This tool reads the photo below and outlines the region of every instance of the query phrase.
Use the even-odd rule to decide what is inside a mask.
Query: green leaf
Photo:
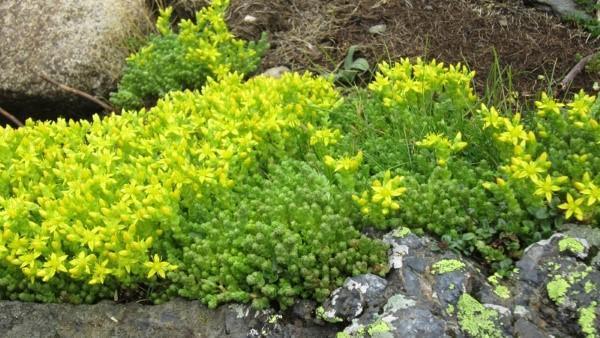
[[[352,64],[350,68],[354,70],[359,70],[357,71],[365,72],[369,70],[369,66],[368,61],[364,58],[357,58]]]

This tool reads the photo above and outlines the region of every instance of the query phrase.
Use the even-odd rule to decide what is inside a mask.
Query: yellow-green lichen
[[[510,298],[510,292],[507,286],[501,285],[499,279],[502,277],[497,273],[495,273],[495,274],[489,277],[488,278],[488,282],[494,287],[493,291],[498,297],[502,299],[506,299]]]
[[[506,286],[502,285],[499,285],[495,287],[493,291],[498,297],[502,299],[506,299],[510,298],[510,292],[508,288]]]
[[[452,272],[458,270],[459,270],[465,267],[465,264],[459,260],[453,259],[443,259],[433,264],[431,269],[433,274],[442,274]]]
[[[547,290],[549,298],[557,304],[563,304],[566,298],[566,294],[571,285],[568,281],[561,277],[557,276],[545,286]]]
[[[389,325],[389,324],[382,320],[379,320],[369,325],[367,329],[368,334],[372,336],[378,333],[382,333],[389,332],[391,329]]]
[[[411,230],[409,228],[405,227],[400,227],[402,228],[395,229],[393,233],[393,236],[399,238],[403,238],[410,234],[411,232]]]
[[[347,333],[343,331],[342,332],[338,332],[336,335],[336,338],[351,338],[350,334]]]
[[[575,254],[580,254],[584,252],[585,250],[585,246],[577,239],[571,237],[567,237],[559,241],[558,246],[559,244],[559,251],[562,252],[567,251],[567,250]]]
[[[595,327],[596,315],[595,310],[597,303],[593,301],[590,306],[580,309],[578,323],[581,327],[582,332],[584,333],[586,338],[597,338],[597,331]]]
[[[281,318],[282,320],[282,315],[278,314],[277,314],[270,316],[268,319],[268,323],[271,324],[276,324]]]
[[[324,306],[321,306],[316,309],[316,316],[321,319],[327,322],[334,323],[342,322],[343,320],[342,318],[328,314],[323,307]]]
[[[488,309],[467,293],[465,293],[460,297],[458,304],[458,319],[461,329],[468,334],[473,337],[500,338],[504,336],[501,331],[497,326],[495,322],[499,316],[497,312],[492,309]]]
[[[449,303],[446,309],[447,314],[451,316],[454,315],[455,309],[454,305],[450,304]]]
[[[596,286],[593,282],[589,281],[587,281],[584,286],[584,290],[586,294],[588,294],[596,290]]]

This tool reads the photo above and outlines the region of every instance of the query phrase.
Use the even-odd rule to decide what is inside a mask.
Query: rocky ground
[[[230,304],[211,311],[196,301],[175,300],[159,306],[144,306],[136,303],[118,304],[107,301],[94,305],[37,304],[16,302],[0,302],[0,332],[9,337],[254,337],[396,337],[400,338],[479,337],[594,337],[600,330],[600,230],[570,225],[567,231],[531,245],[517,263],[513,276],[507,280],[488,278],[479,263],[440,248],[434,239],[416,236],[406,229],[385,234],[384,240],[391,244],[389,259],[392,269],[385,279],[371,274],[351,277],[322,304],[303,299],[285,311],[255,311],[247,305]]]

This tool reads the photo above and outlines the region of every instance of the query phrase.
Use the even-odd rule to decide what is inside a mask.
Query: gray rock
[[[77,113],[102,110],[88,101],[60,89],[56,86],[43,81],[38,74],[43,72],[58,82],[99,97],[107,97],[110,91],[114,90],[120,76],[128,53],[128,40],[143,37],[150,30],[152,23],[151,16],[143,0],[107,0],[103,1],[89,0],[74,1],[62,0],[49,1],[22,0],[20,1],[0,1],[0,49],[2,53],[0,60],[0,101],[3,107],[18,116],[23,116],[25,112],[34,117],[44,117],[40,113],[55,111],[73,116]]]
[[[456,305],[462,294],[466,292],[469,293],[471,289],[470,284],[471,283],[469,274],[463,271],[457,270],[457,271],[436,275],[435,276],[435,283],[433,288],[435,296],[439,304],[439,309],[446,309],[450,305]]]
[[[261,74],[268,77],[279,78],[284,74],[290,72],[289,68],[285,66],[276,66],[278,67],[273,67],[268,69]]]
[[[588,14],[583,11],[579,9],[575,1],[569,0],[531,0],[526,2],[528,2],[532,4],[550,7],[555,14],[560,16],[564,18],[570,18],[577,17],[585,19],[592,19]]]
[[[514,334],[515,338],[546,338],[547,336],[536,326],[532,323],[524,319],[518,319],[514,326]]]
[[[112,302],[104,302],[94,305],[83,305],[41,304],[14,302],[0,302],[0,331],[3,337],[208,337],[249,337],[253,336],[270,337],[329,337],[335,334],[337,328],[313,325],[297,324],[291,325],[288,319],[269,311],[256,311],[242,305],[227,305],[211,310],[194,301],[175,300],[162,305],[145,306],[134,303],[124,304],[116,304]]]
[[[390,297],[383,308],[383,312],[370,320],[360,324],[356,322],[344,329],[344,332],[353,337],[361,337],[366,333],[371,337],[396,337],[401,338],[432,337],[430,338],[446,337],[446,323],[440,318],[434,315],[427,305],[419,302],[415,299],[402,293],[397,293]]]
[[[304,320],[309,320],[313,318],[315,311],[317,307],[317,303],[315,301],[302,299],[295,302],[292,308],[293,314],[298,318]]]
[[[375,306],[384,301],[382,295],[387,285],[387,281],[380,277],[370,274],[366,274],[349,278],[344,282],[343,286],[333,291],[328,300],[324,303],[323,308],[320,312],[324,320],[333,322],[341,319],[349,321],[361,315],[367,306]]]

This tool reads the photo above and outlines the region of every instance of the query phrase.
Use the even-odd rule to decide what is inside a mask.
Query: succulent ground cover
[[[245,80],[243,70],[255,67],[255,55],[222,29],[200,33],[191,21],[181,23],[178,37],[167,28],[168,10],[156,24],[185,50],[195,34],[206,34],[216,55],[231,49],[249,51],[213,61],[191,90],[175,90],[169,83],[152,93],[162,98],[150,109],[132,110],[89,121],[28,122],[23,129],[1,129],[0,156],[0,298],[52,302],[88,303],[141,289],[156,304],[176,296],[198,299],[212,307],[228,301],[250,302],[259,309],[274,304],[285,308],[301,297],[322,301],[349,276],[370,272],[383,276],[387,271],[387,244],[362,233],[366,228],[389,229],[407,227],[418,233],[431,233],[454,250],[477,257],[500,275],[507,274],[526,246],[548,236],[566,220],[598,226],[600,215],[600,107],[595,97],[581,92],[565,103],[541,92],[532,112],[506,111],[482,104],[473,89],[473,73],[465,67],[418,59],[380,63],[372,83],[343,95],[330,78],[290,72],[279,79],[260,76]],[[140,69],[165,57],[154,41],[129,68]],[[214,7],[198,13],[197,23],[207,15],[220,24],[227,1],[216,1]],[[126,73],[124,83],[145,83],[148,71]],[[177,67],[175,77],[197,77]],[[565,250],[574,250],[574,244],[564,243]]]

